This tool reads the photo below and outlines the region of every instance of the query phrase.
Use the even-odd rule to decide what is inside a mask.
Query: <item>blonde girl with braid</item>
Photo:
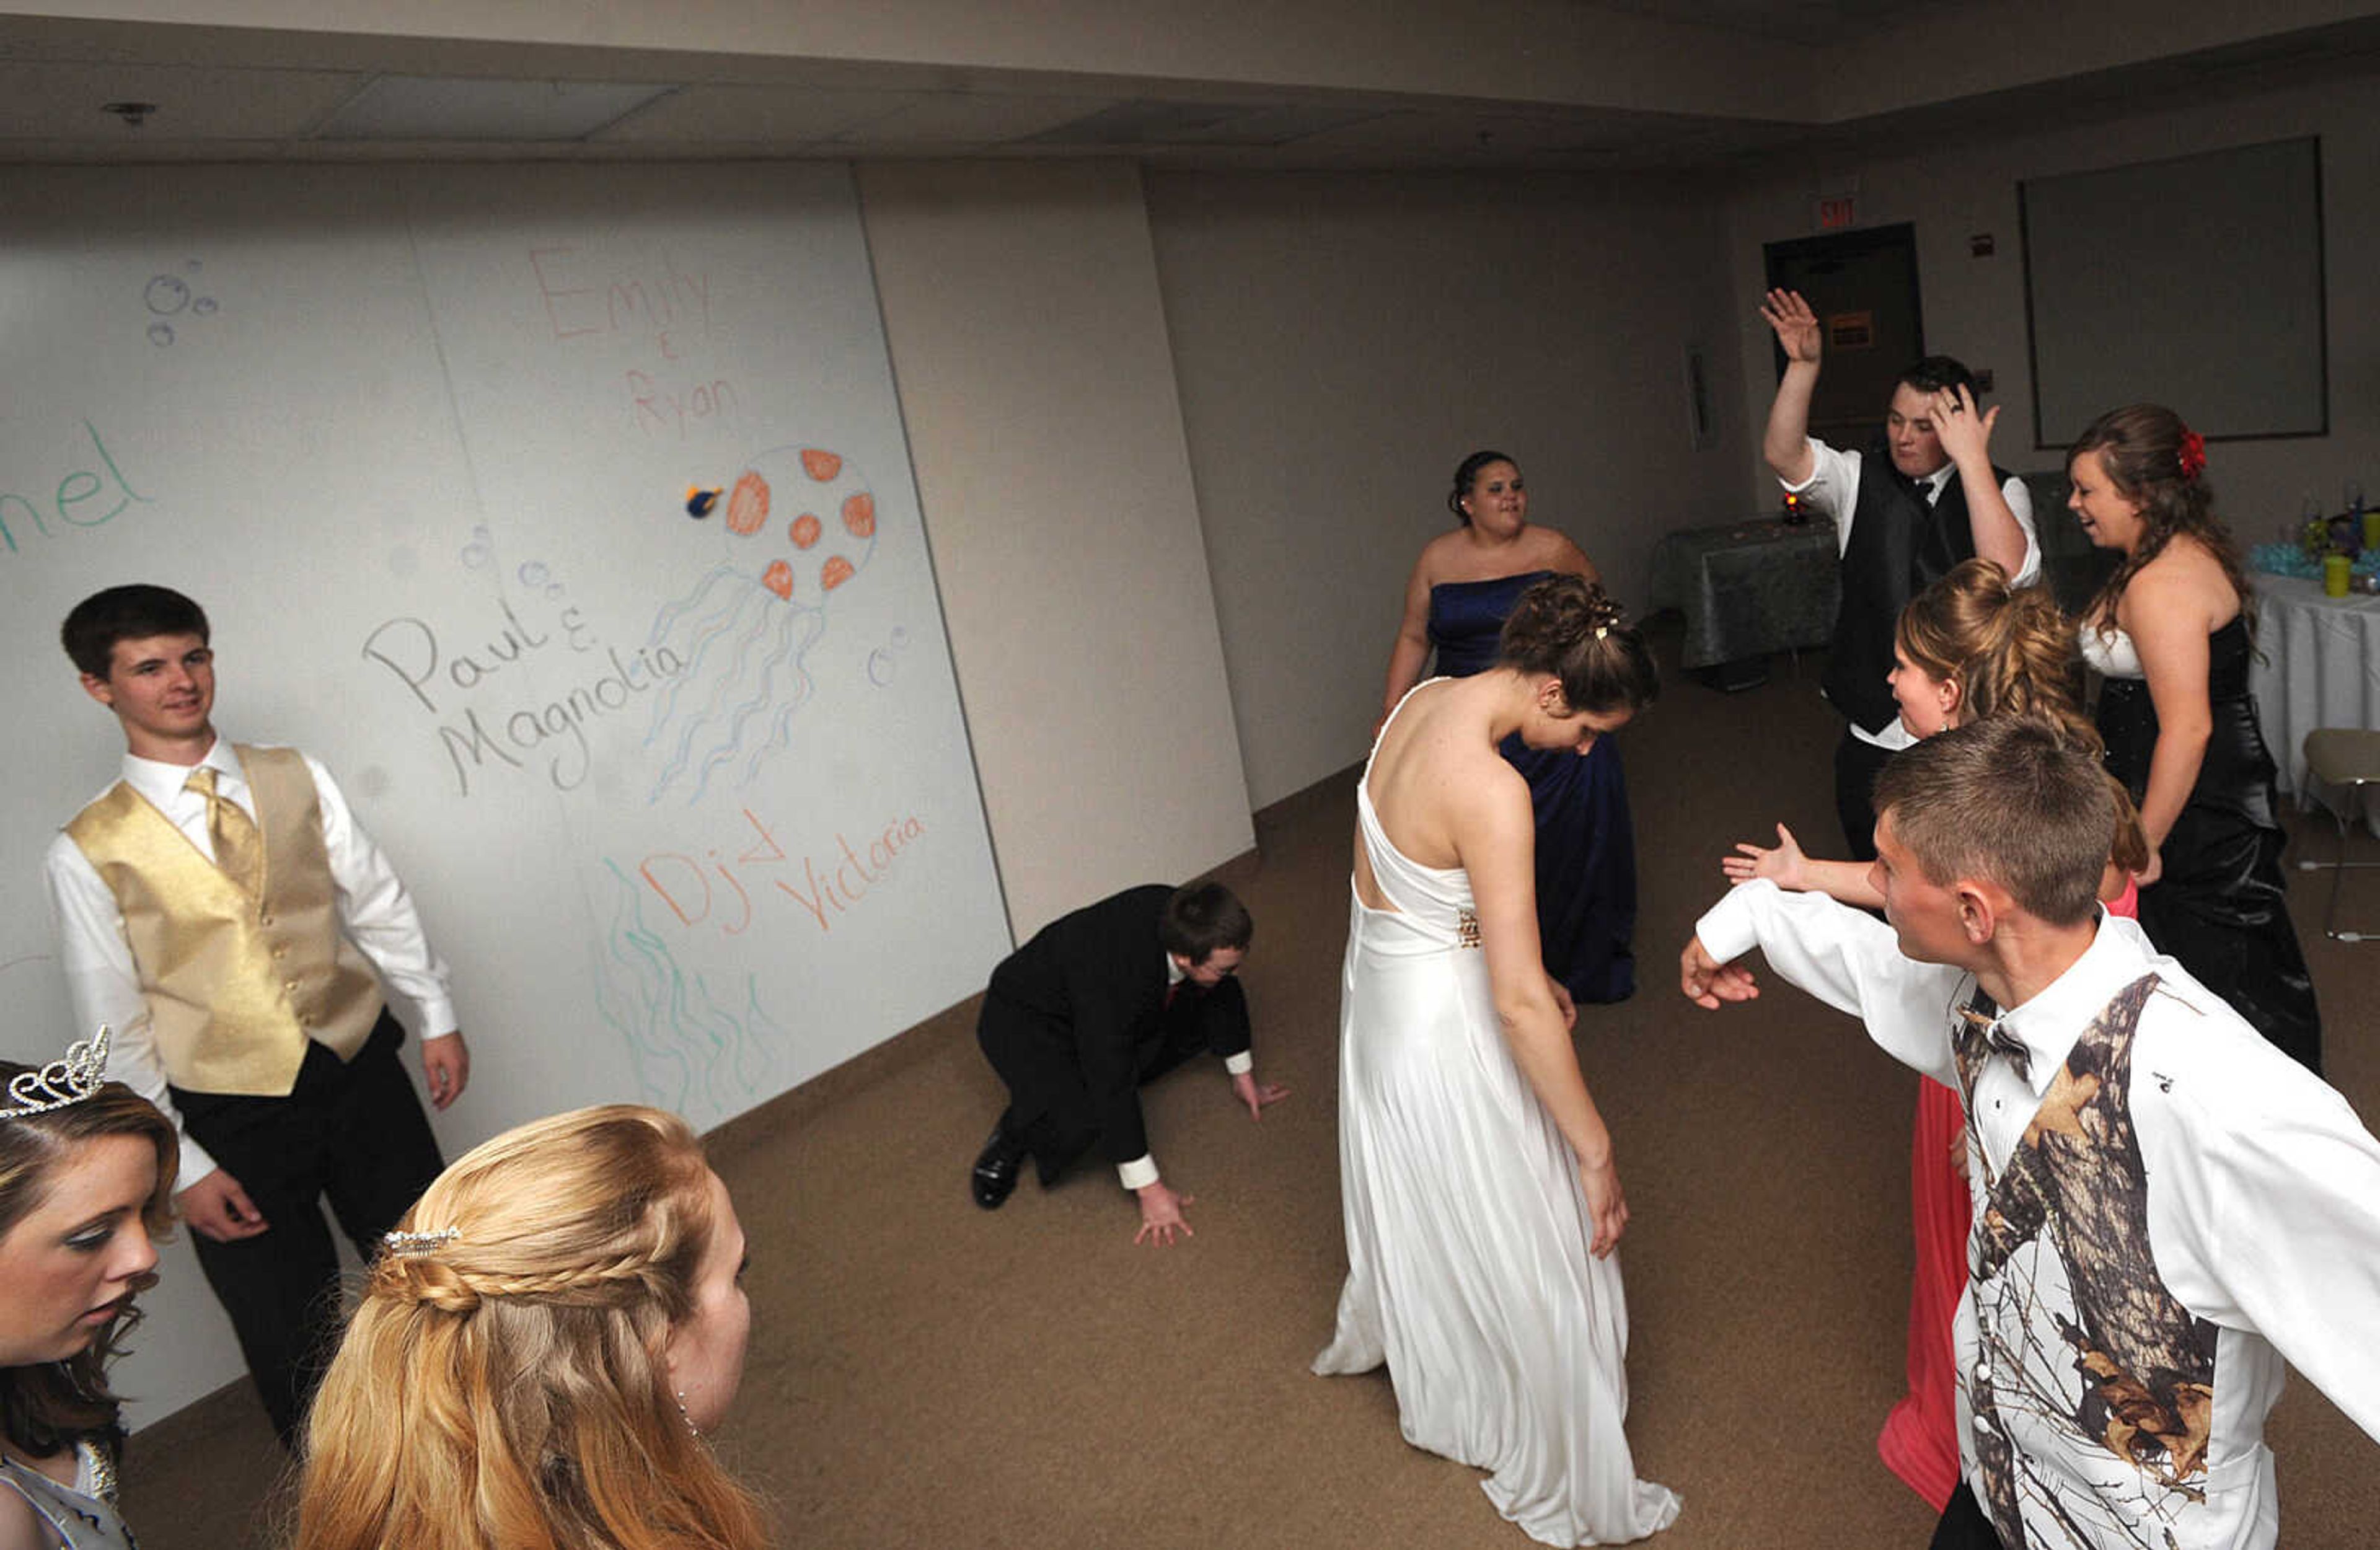
[[[2000,565],[1979,558],[1957,565],[1906,605],[1896,625],[1895,670],[1888,676],[1903,722],[1922,740],[1948,728],[2001,717],[2026,717],[2052,726],[2065,744],[2099,759],[2102,742],[2080,704],[2081,660],[2076,628],[2044,587],[2012,587]],[[1879,1455],[1892,1471],[1940,1512],[1960,1481],[1951,1327],[1964,1286],[1972,1204],[1965,1178],[1965,1120],[1959,1096],[1941,1084],[1921,1078],[1912,1148],[1912,1225],[1917,1246],[1906,1360],[1909,1391],[1889,1413],[1876,1441]],[[1787,890],[1822,891],[1854,906],[1882,908],[1869,863],[1807,858],[1781,823],[1776,848],[1740,843],[1722,867],[1733,882],[1767,877]],[[2133,878],[2148,865],[2148,848],[2131,802],[2111,775],[2119,821],[2099,892],[2110,913],[2131,915],[2138,891]]]
[[[769,1542],[759,1505],[721,1468],[702,1436],[724,1417],[739,1381],[751,1315],[742,1286],[745,1239],[726,1191],[683,1120],[653,1108],[621,1105],[583,1109],[519,1127],[480,1145],[446,1169],[388,1237],[309,1417],[297,1550],[754,1550]]]

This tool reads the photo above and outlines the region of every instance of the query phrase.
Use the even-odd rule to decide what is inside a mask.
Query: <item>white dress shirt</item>
[[[1840,557],[1847,551],[1857,503],[1857,487],[1864,455],[1861,452],[1839,450],[1813,437],[1804,438],[1814,458],[1812,474],[1799,485],[1779,479],[1783,490],[1798,495],[1834,522]],[[2019,477],[2011,475],[2002,485],[2001,492],[2022,532],[2025,545],[2023,560],[2010,585],[2020,587],[2033,583],[2040,575],[2041,554],[2029,490]],[[1849,727],[1853,736],[1878,746],[1900,751],[1917,741],[1898,718],[1879,733],[1870,733],[1854,722]],[[1948,461],[1932,474],[1915,482],[1930,507],[1957,469]]]
[[[1985,1179],[1999,1177],[2080,1034],[2125,987],[2154,970],[2161,983],[2143,1007],[2132,1047],[2130,1111],[2146,1179],[2146,1229],[2156,1274],[2189,1314],[2216,1327],[2213,1406],[2204,1474],[2188,1483],[2204,1499],[2159,1485],[2058,1411],[2079,1401],[2080,1381],[2057,1320],[2069,1307],[2048,1294],[2032,1303],[2025,1382],[2057,1391],[2009,1426],[2022,1448],[2029,1532],[2037,1544],[2213,1550],[2270,1550],[2279,1532],[2272,1457],[2263,1445],[2264,1419],[2284,1387],[2284,1357],[2368,1434],[2380,1440],[2380,1146],[2339,1095],[2265,1042],[2237,1014],[2151,946],[2134,921],[2102,914],[2091,947],[2052,984],[1998,1020],[2029,1051],[2027,1076],[2005,1055],[1990,1054],[1976,1077],[1970,1138],[1989,1168],[1970,1167],[1978,1236],[1985,1227]],[[1759,880],[1734,889],[1696,925],[1705,949],[1724,962],[1759,946],[1779,976],[1864,1022],[1873,1041],[1905,1064],[1957,1088],[1951,1026],[1974,985],[1962,970],[1902,958],[1892,927],[1818,893],[1788,893]],[[1961,1302],[1955,1340],[1961,1375],[1975,1372],[1983,1343],[1973,1284]],[[1960,1401],[1962,1458],[1969,1482],[1983,1497],[1964,1383]],[[2044,1292],[2063,1291],[2061,1265],[2039,1265]]]
[[[1151,1153],[1144,1153],[1141,1156],[1117,1165],[1119,1180],[1124,1188],[1135,1191],[1159,1181],[1160,1174]],[[1227,1072],[1234,1076],[1253,1071],[1253,1050],[1241,1052],[1223,1058]],[[1169,992],[1187,978],[1187,973],[1171,951],[1166,951],[1164,957]]]
[[[181,1130],[151,1032],[149,1009],[115,896],[72,837],[61,831],[44,856],[44,873],[69,994],[81,1037],[103,1023],[112,1028],[109,1073],[156,1105]],[[448,968],[431,949],[410,897],[382,853],[356,822],[341,792],[322,764],[300,752],[316,790],[342,927],[392,986],[419,1005],[424,1037],[452,1033],[458,1027],[448,987]],[[209,861],[214,860],[205,797],[185,788],[192,768],[126,754],[121,780],[160,811]],[[231,744],[219,737],[200,764],[216,771],[216,791],[256,818],[254,800]],[[177,1189],[187,1188],[218,1166],[203,1148],[183,1132]]]

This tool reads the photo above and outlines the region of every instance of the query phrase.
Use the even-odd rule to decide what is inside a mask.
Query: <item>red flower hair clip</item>
[[[2204,471],[2206,462],[2204,439],[2197,432],[2185,430],[2181,439],[2178,454],[2178,460],[2181,475],[2185,481],[2195,481]]]

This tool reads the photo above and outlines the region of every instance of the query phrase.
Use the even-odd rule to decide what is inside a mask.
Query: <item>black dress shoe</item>
[[[1001,1125],[996,1124],[973,1167],[970,1179],[971,1196],[978,1206],[989,1211],[999,1208],[1012,1193],[1020,1177],[1024,1150],[1022,1144]]]

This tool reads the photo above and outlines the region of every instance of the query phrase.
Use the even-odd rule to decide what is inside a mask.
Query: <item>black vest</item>
[[[1823,688],[1829,701],[1862,730],[1880,733],[1899,714],[1886,676],[1893,670],[1895,633],[1900,613],[1912,597],[1975,552],[1962,480],[1954,469],[1929,511],[1893,465],[1888,447],[1879,440],[1863,456],[1849,539],[1840,563],[1841,596]],[[1993,478],[2003,487],[2009,475],[1995,466]]]

